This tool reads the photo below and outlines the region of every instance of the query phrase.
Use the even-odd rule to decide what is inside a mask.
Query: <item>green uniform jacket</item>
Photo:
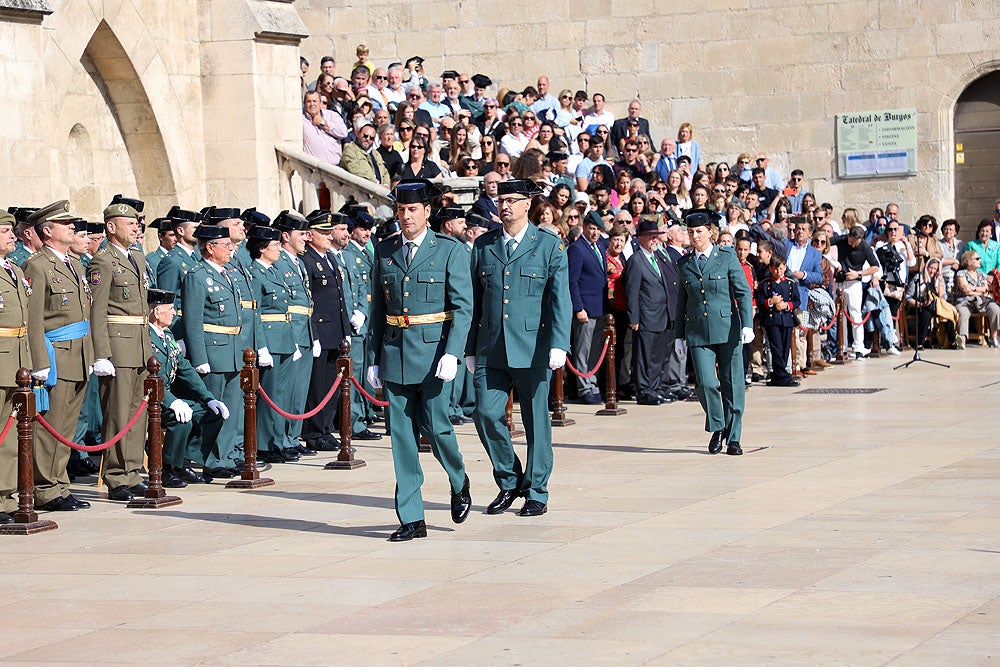
[[[28,326],[28,290],[22,270],[18,265],[11,263],[14,278],[5,270],[0,269],[0,327],[14,329]],[[0,337],[0,387],[15,387],[17,371],[23,367],[31,368],[32,364],[29,355],[28,336],[10,337]]]
[[[280,258],[271,266],[278,271],[289,292],[289,304],[308,308],[312,308],[312,300],[302,258],[298,257],[299,265],[294,264],[288,252],[283,249]],[[312,319],[310,315],[292,314],[290,317],[293,342],[303,350],[303,354],[311,354],[312,343],[314,339],[312,331]]]
[[[148,286],[145,257],[140,252],[130,251],[138,269],[138,273],[122,250],[111,243],[96,252],[87,269],[87,279],[90,284],[93,297],[91,329],[95,358],[108,359],[117,367],[130,368],[145,368],[147,360],[152,354],[147,324],[109,324],[108,316],[129,316],[143,318],[148,312],[147,298]]]
[[[238,252],[233,254],[231,261],[226,266],[228,274],[238,288],[243,307],[242,318],[242,329],[240,337],[240,346],[241,350],[249,348],[256,350],[262,345],[258,343],[263,334],[253,286],[253,276],[250,270],[251,261],[248,254],[246,255],[247,261],[245,262],[242,254]]]
[[[345,300],[350,295],[351,302],[347,304],[350,316],[355,310],[364,314],[365,320],[360,330],[353,334],[361,337],[368,333],[372,298],[371,281],[372,262],[369,254],[352,240],[342,253],[348,271],[349,295],[345,293]]]
[[[28,304],[28,338],[32,361],[31,367],[35,370],[50,367],[44,334],[49,331],[90,318],[91,308],[91,296],[89,286],[85,280],[82,263],[73,258],[69,259],[79,279],[75,278],[67,265],[58,259],[49,247],[45,247],[33,255],[23,264],[24,274],[30,288]],[[92,335],[78,339],[53,343],[56,360],[58,379],[79,382],[89,379],[89,368],[94,363]]]
[[[291,298],[290,290],[284,282],[282,275],[273,265],[269,267],[258,261],[254,261],[251,266],[253,281],[253,297],[257,302],[259,315],[286,315]],[[285,321],[261,322],[262,333],[258,341],[258,349],[266,346],[271,354],[294,354],[295,346],[290,323]]]
[[[167,256],[168,252],[161,246],[146,255],[147,264],[150,272],[154,278],[154,280],[157,275],[159,263]]]
[[[7,255],[7,260],[19,266],[23,266],[24,262],[32,253],[27,247],[25,247],[21,241],[17,241],[15,245],[15,249]]]
[[[676,338],[686,338],[689,345],[700,346],[740,342],[741,327],[752,327],[752,317],[750,289],[735,252],[731,247],[713,246],[703,270],[699,269],[695,260],[695,253],[686,254],[678,261],[678,278],[679,284],[677,309],[674,320]]]
[[[170,327],[177,339],[185,339],[183,316],[182,292],[185,275],[202,261],[197,249],[193,253],[189,253],[179,243],[159,262],[155,280],[157,288],[175,293],[175,308],[178,314]]]
[[[183,302],[189,306],[184,313],[188,357],[195,368],[208,362],[213,373],[234,372],[242,369],[243,365],[239,334],[214,333],[205,331],[205,324],[239,328],[242,324],[242,311],[241,298],[234,283],[224,279],[217,270],[204,262],[200,262],[185,275],[183,286]]]
[[[434,379],[438,360],[446,353],[461,359],[471,321],[472,301],[468,256],[461,243],[454,238],[428,231],[408,268],[405,259],[406,248],[400,235],[384,240],[376,246],[372,279],[373,287],[369,336],[375,364],[380,366],[380,379],[400,384],[420,384]],[[451,312],[452,321],[415,325],[404,328],[386,325],[386,316],[418,315]]]
[[[183,387],[183,393],[187,396],[196,397],[201,402],[205,404],[214,398],[205,385],[202,379],[188,360],[182,356],[180,348],[169,329],[164,330],[164,338],[161,338],[152,326],[147,325],[147,334],[151,340],[153,353],[161,364],[160,376],[164,381],[164,408],[168,408],[178,397],[172,392],[172,388]]]
[[[568,262],[564,246],[555,235],[537,228],[529,223],[526,233],[508,261],[501,228],[487,232],[474,241],[471,263],[474,297],[473,325],[469,331],[465,356],[476,356],[478,365],[515,368],[543,368],[548,366],[550,348],[569,351],[572,310],[568,279]]]

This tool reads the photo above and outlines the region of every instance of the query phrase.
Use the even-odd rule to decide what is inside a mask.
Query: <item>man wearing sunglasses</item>
[[[349,172],[357,176],[381,185],[388,186],[390,178],[389,171],[380,153],[373,149],[376,139],[376,128],[365,120],[357,130],[357,140],[345,146],[341,166]]]
[[[627,117],[614,121],[610,129],[610,137],[613,146],[617,147],[621,146],[621,141],[627,136],[630,125],[638,128],[638,134],[641,135],[651,136],[649,126],[648,120],[641,117],[641,102],[637,99],[633,99],[628,106],[628,113]]]

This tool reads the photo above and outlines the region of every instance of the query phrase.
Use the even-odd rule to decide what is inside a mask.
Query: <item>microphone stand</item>
[[[915,275],[911,277],[911,281],[916,283],[914,294],[915,298],[915,320],[916,338],[912,360],[896,366],[892,370],[897,370],[901,368],[906,368],[918,362],[926,363],[946,368],[951,368],[946,364],[932,361],[921,358],[920,353],[922,349],[923,339],[927,335],[921,336],[922,330],[921,325],[923,312],[925,307],[920,305],[921,295],[926,296],[929,288],[924,278],[923,269],[927,259],[918,254],[917,271]],[[906,302],[906,296],[904,292],[903,304]]]

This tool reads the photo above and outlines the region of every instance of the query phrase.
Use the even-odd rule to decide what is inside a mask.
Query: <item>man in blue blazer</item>
[[[569,246],[567,253],[569,277],[569,287],[574,316],[572,326],[572,346],[573,364],[578,371],[585,374],[594,368],[602,349],[604,328],[601,323],[607,291],[607,261],[606,254],[608,241],[600,237],[604,221],[593,211],[584,221],[582,236]],[[581,402],[585,404],[603,404],[596,375],[587,378],[577,377],[578,393]]]

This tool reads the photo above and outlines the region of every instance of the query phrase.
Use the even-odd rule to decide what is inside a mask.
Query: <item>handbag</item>
[[[935,311],[938,318],[944,320],[949,321],[957,325],[959,317],[959,314],[956,307],[942,298],[935,298]]]

